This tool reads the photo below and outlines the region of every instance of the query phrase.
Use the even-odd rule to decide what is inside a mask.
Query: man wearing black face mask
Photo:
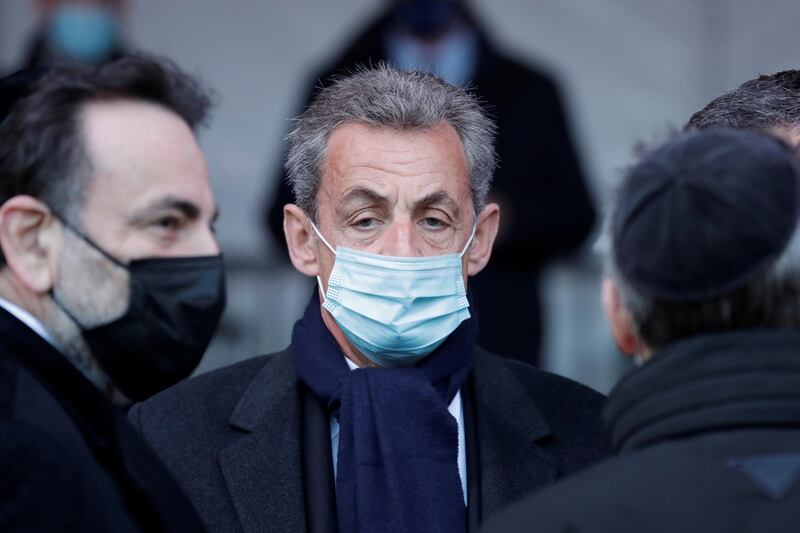
[[[4,107],[0,122],[0,243],[0,435],[0,530],[83,531],[197,531],[203,529],[190,504],[162,465],[127,423],[119,406],[144,398],[186,377],[196,367],[217,325],[225,303],[222,260],[212,227],[216,213],[204,159],[192,130],[204,121],[210,101],[195,81],[170,64],[143,57],[129,57],[95,70],[72,68],[43,72],[24,72],[0,81]]]

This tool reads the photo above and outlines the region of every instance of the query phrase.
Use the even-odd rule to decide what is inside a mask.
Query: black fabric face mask
[[[189,376],[199,363],[215,332],[226,304],[223,255],[186,257],[149,258],[134,260],[127,264],[116,259],[69,224],[70,229],[109,260],[128,271],[130,282],[129,306],[122,316],[109,323],[86,328],[55,298],[56,302],[78,325],[91,352],[116,387],[132,401],[141,401]]]

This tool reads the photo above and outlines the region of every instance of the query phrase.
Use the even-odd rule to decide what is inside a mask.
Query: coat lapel
[[[558,468],[555,460],[541,445],[551,434],[550,428],[538,409],[534,400],[516,376],[500,358],[478,348],[473,373],[475,412],[478,440],[482,497],[481,506],[482,516],[484,520],[498,510],[521,497],[532,490],[555,480],[558,475]]]
[[[220,461],[224,478],[238,516],[245,533],[265,532],[306,531],[304,496],[302,483],[301,426],[301,412],[293,356],[287,350],[274,356],[260,371],[242,396],[229,421],[232,427],[243,435],[221,452]]]

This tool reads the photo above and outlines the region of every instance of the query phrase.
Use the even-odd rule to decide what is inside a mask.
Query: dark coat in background
[[[190,503],[152,452],[129,425],[123,412],[115,406],[69,362],[48,343],[5,310],[0,309],[0,473],[0,531],[161,532],[192,532],[204,530]]]
[[[652,533],[665,532],[702,533],[725,532],[779,533],[800,532],[800,332],[760,332],[722,334],[686,340],[670,346],[641,368],[626,376],[609,397],[605,415],[614,448],[620,455],[525,499],[487,524],[485,533],[541,532]]]
[[[553,257],[576,250],[590,233],[595,219],[595,212],[573,144],[558,89],[550,77],[503,54],[494,47],[479,24],[470,16],[467,22],[474,27],[479,39],[477,68],[471,84],[498,126],[497,151],[499,162],[492,189],[495,199],[502,203],[501,230],[493,249],[492,260],[483,272],[470,280],[470,291],[480,324],[479,344],[491,352],[537,364],[540,340],[540,304],[538,277],[541,268]],[[392,23],[388,14],[369,24],[332,64],[317,75],[307,86],[312,89],[304,102],[304,110],[321,88],[330,84],[334,75],[345,74],[356,65],[369,65],[388,58],[382,37]],[[279,185],[266,208],[267,224],[280,248],[285,251],[283,228],[283,205],[295,201],[282,168],[274,180]]]
[[[178,480],[195,505],[211,532],[336,532],[335,498],[330,440],[330,413],[297,377],[291,347],[284,352],[256,358],[186,381],[132,408],[128,416]],[[600,414],[605,398],[587,387],[516,362],[504,360],[477,348],[474,370],[462,391],[466,444],[470,532],[476,530],[482,520],[524,495],[607,455],[600,429]]]

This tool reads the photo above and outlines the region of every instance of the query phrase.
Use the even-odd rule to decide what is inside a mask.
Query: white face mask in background
[[[327,293],[323,289],[321,279],[316,276],[324,298],[323,307],[328,310],[352,345],[363,355],[378,365],[385,367],[411,366],[435,350],[462,322],[470,317],[462,271],[462,257],[471,244],[475,234],[475,225],[467,243],[460,253],[423,257],[394,257],[368,253],[340,246],[334,250],[312,222],[312,227],[322,241],[337,256],[328,281]]]

